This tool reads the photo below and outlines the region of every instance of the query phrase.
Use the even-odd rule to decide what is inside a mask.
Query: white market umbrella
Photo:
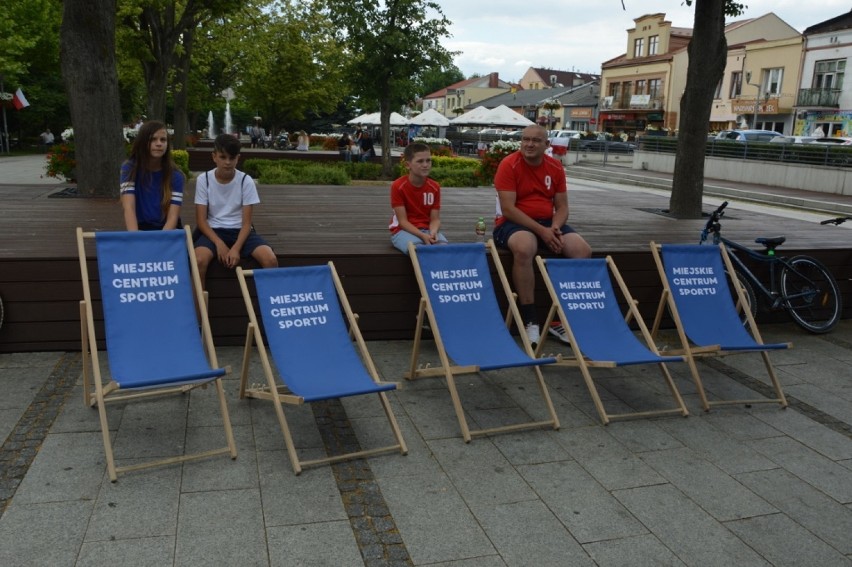
[[[410,120],[408,124],[418,126],[425,126],[446,127],[450,125],[450,120],[432,108],[430,108]]]
[[[347,122],[349,124],[365,124],[370,125],[379,123],[379,118],[380,116],[378,112],[372,113],[366,113],[362,115],[352,119]]]
[[[349,121],[350,124],[358,124],[376,126],[381,125],[381,116],[380,112],[375,112],[373,113],[366,114]],[[404,126],[409,123],[408,119],[396,112],[391,112],[389,119],[390,126]]]
[[[483,106],[478,106],[472,110],[457,117],[450,120],[450,123],[456,125],[486,125],[490,123],[485,119],[486,115],[490,110]]]
[[[535,123],[505,105],[501,105],[493,109],[489,110],[485,117],[489,125],[509,127],[524,127],[536,124]]]

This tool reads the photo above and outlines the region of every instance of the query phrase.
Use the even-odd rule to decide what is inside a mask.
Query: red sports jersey
[[[390,197],[392,208],[403,206],[405,209],[408,221],[419,229],[429,229],[432,209],[440,209],[440,185],[431,178],[427,178],[423,186],[417,187],[411,183],[407,175],[397,179],[391,186]],[[394,234],[402,230],[394,213],[389,226],[390,231]]]
[[[534,167],[527,164],[519,150],[504,158],[498,167],[494,180],[494,184],[497,191],[510,191],[516,193],[516,207],[533,219],[539,220],[552,218],[554,210],[554,196],[558,193],[563,193],[567,191],[567,186],[564,168],[559,161],[545,155],[541,164]],[[495,221],[496,226],[501,225],[505,220],[500,209],[498,200],[497,213]]]

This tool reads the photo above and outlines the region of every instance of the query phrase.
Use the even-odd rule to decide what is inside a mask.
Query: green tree
[[[677,218],[700,218],[703,193],[705,152],[712,102],[716,86],[722,78],[726,64],[727,46],[725,35],[725,15],[736,16],[741,14],[745,6],[732,0],[694,0],[695,10],[693,33],[688,49],[689,60],[685,90],[680,102],[680,111],[678,133],[678,143],[669,208],[670,213]],[[693,0],[685,0],[688,5],[693,5]]]
[[[458,67],[453,64],[443,67],[426,68],[417,78],[418,86],[417,90],[420,97],[425,96],[465,79],[464,75]]]
[[[60,56],[63,79],[67,90],[75,136],[78,190],[84,195],[97,196],[117,196],[118,190],[117,175],[124,156],[115,54],[115,0],[64,0],[60,37]]]
[[[260,113],[267,125],[278,126],[286,123],[303,122],[307,119],[334,112],[344,98],[347,88],[344,79],[345,57],[328,18],[309,4],[280,4],[267,7],[261,15],[243,15],[234,18],[232,24],[238,28],[235,44],[229,49],[233,54],[239,50],[240,56],[233,61],[238,74],[234,82],[234,89],[243,104]],[[252,38],[250,42],[244,41],[245,36]]]
[[[146,105],[148,118],[166,120],[167,96],[170,86],[175,95],[175,147],[185,147],[183,134],[187,129],[187,92],[194,35],[199,27],[213,18],[240,10],[244,3],[239,0],[120,0],[119,17],[122,24],[119,34],[122,44],[132,57],[140,62],[146,87]]]
[[[59,30],[61,21],[62,5],[56,0],[10,0],[4,2],[0,24],[0,80],[6,93],[12,93],[20,86],[32,106],[20,112],[6,112],[9,132],[17,132],[19,139],[34,138],[46,125],[57,132],[70,124],[59,64]]]
[[[449,67],[453,54],[442,47],[441,41],[450,35],[448,29],[451,22],[445,17],[436,2],[423,0],[319,0],[323,3],[334,26],[342,32],[341,43],[343,52],[347,54],[350,85],[362,100],[377,102],[381,115],[382,161],[384,178],[392,175],[389,119],[391,111],[404,105],[417,94],[417,79],[425,70]]]

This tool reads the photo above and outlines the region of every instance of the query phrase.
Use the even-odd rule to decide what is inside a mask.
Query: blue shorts
[[[508,249],[508,240],[513,234],[519,231],[526,231],[532,233],[530,229],[524,226],[505,219],[505,221],[493,230],[493,238],[495,242],[499,247]],[[537,224],[550,228],[552,219],[536,219]],[[561,229],[562,235],[576,232],[571,226],[564,224]],[[544,242],[537,237],[539,248],[545,248]]]
[[[251,257],[252,252],[257,248],[264,245],[269,246],[268,242],[257,234],[252,226],[251,231],[243,245],[240,253],[241,257],[246,258]],[[240,229],[231,229],[213,228],[212,230],[218,235],[229,248],[233,246],[239,235]],[[216,256],[216,247],[214,243],[203,234],[199,232],[199,234],[196,238],[194,244],[195,248],[204,247],[210,249]]]
[[[416,245],[423,245],[423,242],[421,238],[404,230],[401,230],[391,235],[391,241],[393,246],[408,256],[408,243],[412,242]],[[437,240],[442,243],[447,243],[447,240],[440,231],[437,235]],[[421,232],[429,234],[429,229],[420,229]]]

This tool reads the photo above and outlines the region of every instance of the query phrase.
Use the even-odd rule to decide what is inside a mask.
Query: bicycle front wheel
[[[838,286],[834,278],[824,265],[815,259],[807,256],[795,256],[783,267],[780,276],[781,288],[785,305],[794,321],[805,329],[813,333],[827,333],[839,322],[842,305]]]

